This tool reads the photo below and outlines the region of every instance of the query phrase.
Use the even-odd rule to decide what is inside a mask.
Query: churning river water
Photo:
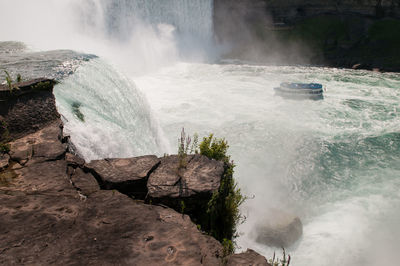
[[[2,40],[24,41],[28,47],[19,42],[0,43],[0,67],[8,70],[13,76],[20,72],[24,78],[43,76],[55,78],[61,82],[54,89],[58,109],[64,120],[66,133],[70,134],[79,154],[87,160],[110,157],[124,157],[152,154],[177,153],[177,141],[182,127],[191,134],[197,133],[203,137],[210,133],[226,138],[230,146],[229,152],[236,164],[235,176],[243,193],[250,197],[240,208],[247,219],[239,228],[238,249],[253,248],[267,257],[281,251],[255,242],[256,231],[254,225],[270,219],[264,210],[277,208],[299,216],[303,223],[304,229],[302,238],[288,249],[294,266],[327,265],[397,265],[400,258],[400,109],[400,74],[314,67],[272,66],[254,65],[236,61],[195,60],[204,50],[187,60],[180,60],[182,53],[187,55],[191,42],[203,47],[210,45],[212,23],[204,24],[202,20],[210,21],[212,16],[212,1],[197,2],[169,0],[172,6],[181,8],[180,13],[157,14],[158,1],[122,1],[90,0],[81,11],[95,10],[83,24],[93,30],[79,42],[70,42],[55,31],[53,37],[30,38],[29,34],[19,35],[9,29],[0,30]],[[321,82],[327,89],[321,101],[285,99],[275,95],[273,88],[284,82]],[[156,14],[158,19],[136,21],[123,19],[131,15],[124,9],[127,5],[132,10],[144,9],[146,19]],[[193,25],[187,25],[192,14],[180,15],[195,7],[201,11]],[[78,2],[74,0],[64,1],[62,5],[48,0],[42,0],[38,5],[49,2],[55,7],[65,8],[67,1],[75,8]],[[199,31],[200,40],[185,32],[193,32],[198,24],[204,25]],[[73,110],[77,102],[85,120],[81,121]],[[132,31],[135,38],[127,40],[121,37]],[[118,23],[137,26],[133,29],[121,28]],[[57,29],[68,28],[68,33],[77,31],[63,24]],[[17,6],[12,0],[5,5],[9,9]],[[62,50],[45,51],[51,49],[67,48],[80,51]],[[179,39],[174,32],[177,28],[180,33]],[[156,23],[156,28],[145,25]],[[50,45],[42,39],[49,38]],[[53,42],[58,36],[61,41]]]

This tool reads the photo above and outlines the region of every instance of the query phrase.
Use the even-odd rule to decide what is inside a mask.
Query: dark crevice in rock
[[[158,167],[161,161],[154,156],[142,156],[140,157],[121,159],[112,159],[96,160],[84,165],[83,170],[88,173],[91,173],[96,179],[101,189],[106,190],[116,190],[123,194],[136,199],[144,200],[148,193],[147,183],[150,176]]]
[[[81,189],[75,185],[72,179],[73,174],[74,176],[75,170],[75,169],[70,166],[67,166],[67,170],[66,172],[69,179],[69,181],[74,188],[77,192],[80,196],[81,195]],[[83,196],[87,197],[87,195],[83,195],[82,193]]]
[[[86,173],[90,173],[95,179],[99,185],[100,187],[100,189],[105,190],[111,190],[109,189],[108,189],[106,185],[103,181],[101,177],[97,172],[92,169],[86,168],[88,167],[83,167],[82,170]]]

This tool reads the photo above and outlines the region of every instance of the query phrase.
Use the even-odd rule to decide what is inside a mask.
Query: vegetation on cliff
[[[233,176],[235,165],[227,153],[229,146],[225,139],[214,138],[213,134],[203,138],[203,141],[197,146],[198,137],[195,135],[193,143],[190,137],[185,134],[183,129],[179,142],[178,154],[181,159],[178,167],[185,167],[187,154],[189,153],[198,153],[212,159],[224,162],[224,173],[221,179],[219,189],[213,193],[212,197],[204,207],[206,211],[201,217],[197,222],[200,228],[218,240],[223,244],[225,256],[234,252],[234,240],[237,236],[236,229],[237,225],[243,221],[244,219],[239,210],[239,206],[245,201],[246,197],[242,195]],[[181,211],[186,213],[185,209],[187,205],[183,200],[181,203]],[[200,211],[204,212],[204,208]]]

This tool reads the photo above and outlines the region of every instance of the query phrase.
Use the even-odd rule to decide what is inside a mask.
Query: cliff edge
[[[146,204],[143,199],[150,193],[153,200],[159,198],[164,200],[172,194],[171,198],[187,197],[202,198],[217,188],[221,169],[218,162],[201,157],[192,158],[184,179],[188,184],[186,192],[179,191],[180,186],[166,186],[162,184],[177,177],[168,173],[168,159],[151,156],[122,159],[107,159],[85,163],[82,159],[68,152],[68,138],[63,135],[62,124],[54,104],[55,102],[52,92],[54,82],[50,80],[37,80],[15,85],[20,89],[10,90],[6,87],[0,87],[2,133],[0,157],[0,264],[9,265],[46,265],[50,264],[67,265],[230,265],[269,265],[264,257],[250,250],[246,253],[231,255],[225,258],[223,247],[218,241],[199,230],[190,217],[163,205]],[[43,111],[32,112],[36,108]],[[154,172],[156,179],[151,177]],[[149,178],[154,180],[149,184]]]

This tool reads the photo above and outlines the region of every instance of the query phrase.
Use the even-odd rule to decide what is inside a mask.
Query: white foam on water
[[[292,257],[292,265],[379,265],[380,261],[394,260],[398,254],[389,251],[400,246],[390,234],[399,235],[395,221],[400,220],[399,173],[400,152],[399,120],[400,74],[377,74],[372,72],[317,68],[275,67],[240,65],[179,64],[149,75],[134,78],[151,102],[169,142],[177,144],[177,137],[182,126],[188,132],[198,132],[202,137],[212,132],[217,136],[226,138],[230,145],[230,152],[237,166],[235,174],[244,193],[255,198],[247,201],[241,208],[247,219],[239,228],[240,236],[237,241],[240,247],[255,249],[270,258],[274,252],[280,253],[279,248],[271,248],[255,242],[254,224],[269,220],[268,216],[263,215],[268,208],[278,208],[300,216],[304,225],[304,233],[302,238],[288,250]],[[290,81],[321,82],[328,88],[323,101],[299,101],[283,99],[274,95],[273,88],[283,80]]]

